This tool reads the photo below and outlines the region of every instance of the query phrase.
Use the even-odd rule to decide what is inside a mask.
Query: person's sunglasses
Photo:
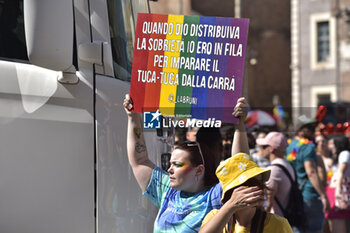
[[[205,166],[205,162],[203,154],[199,143],[194,141],[184,141],[186,142],[182,143],[188,147],[195,146],[197,146],[198,149],[202,160],[204,166]]]
[[[270,146],[271,145],[262,145],[262,149],[264,149],[264,150]]]

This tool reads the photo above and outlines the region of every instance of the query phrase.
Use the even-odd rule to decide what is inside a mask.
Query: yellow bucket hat
[[[252,159],[248,154],[243,153],[239,153],[222,162],[218,167],[216,171],[216,175],[221,183],[223,191],[223,195],[221,199],[221,203],[223,201],[225,194],[228,190],[232,189],[244,183],[251,178],[256,176],[262,173],[263,181],[265,182],[269,179],[270,175],[270,169],[264,169],[259,167]]]

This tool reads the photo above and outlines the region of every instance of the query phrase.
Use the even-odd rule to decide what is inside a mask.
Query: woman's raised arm
[[[133,109],[133,103],[129,95],[130,94],[126,94],[123,105],[126,112],[128,116],[127,143],[127,150],[129,162],[132,169],[135,177],[142,191],[145,191],[148,185],[151,178],[154,165],[149,159],[148,156],[142,126],[141,117],[139,113],[134,113],[130,111]]]
[[[244,123],[248,113],[248,105],[246,100],[243,96],[237,100],[237,103],[234,109],[233,116],[238,117],[239,119],[239,123],[234,127],[236,127],[233,140],[231,154],[232,156],[238,153],[244,153],[249,154],[249,148],[247,134]]]

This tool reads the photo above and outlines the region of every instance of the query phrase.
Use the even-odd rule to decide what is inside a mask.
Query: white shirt
[[[350,152],[346,150],[344,151],[343,151],[339,154],[338,161],[338,165],[339,165],[343,163],[347,163],[348,165],[347,164],[347,169],[345,170],[344,177],[350,177]]]

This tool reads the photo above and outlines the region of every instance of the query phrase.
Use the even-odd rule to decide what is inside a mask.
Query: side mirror
[[[27,51],[30,62],[35,65],[57,71],[72,71],[73,55],[73,45],[74,41],[73,36],[73,5],[72,0],[24,0],[24,12],[25,32],[27,47]]]

